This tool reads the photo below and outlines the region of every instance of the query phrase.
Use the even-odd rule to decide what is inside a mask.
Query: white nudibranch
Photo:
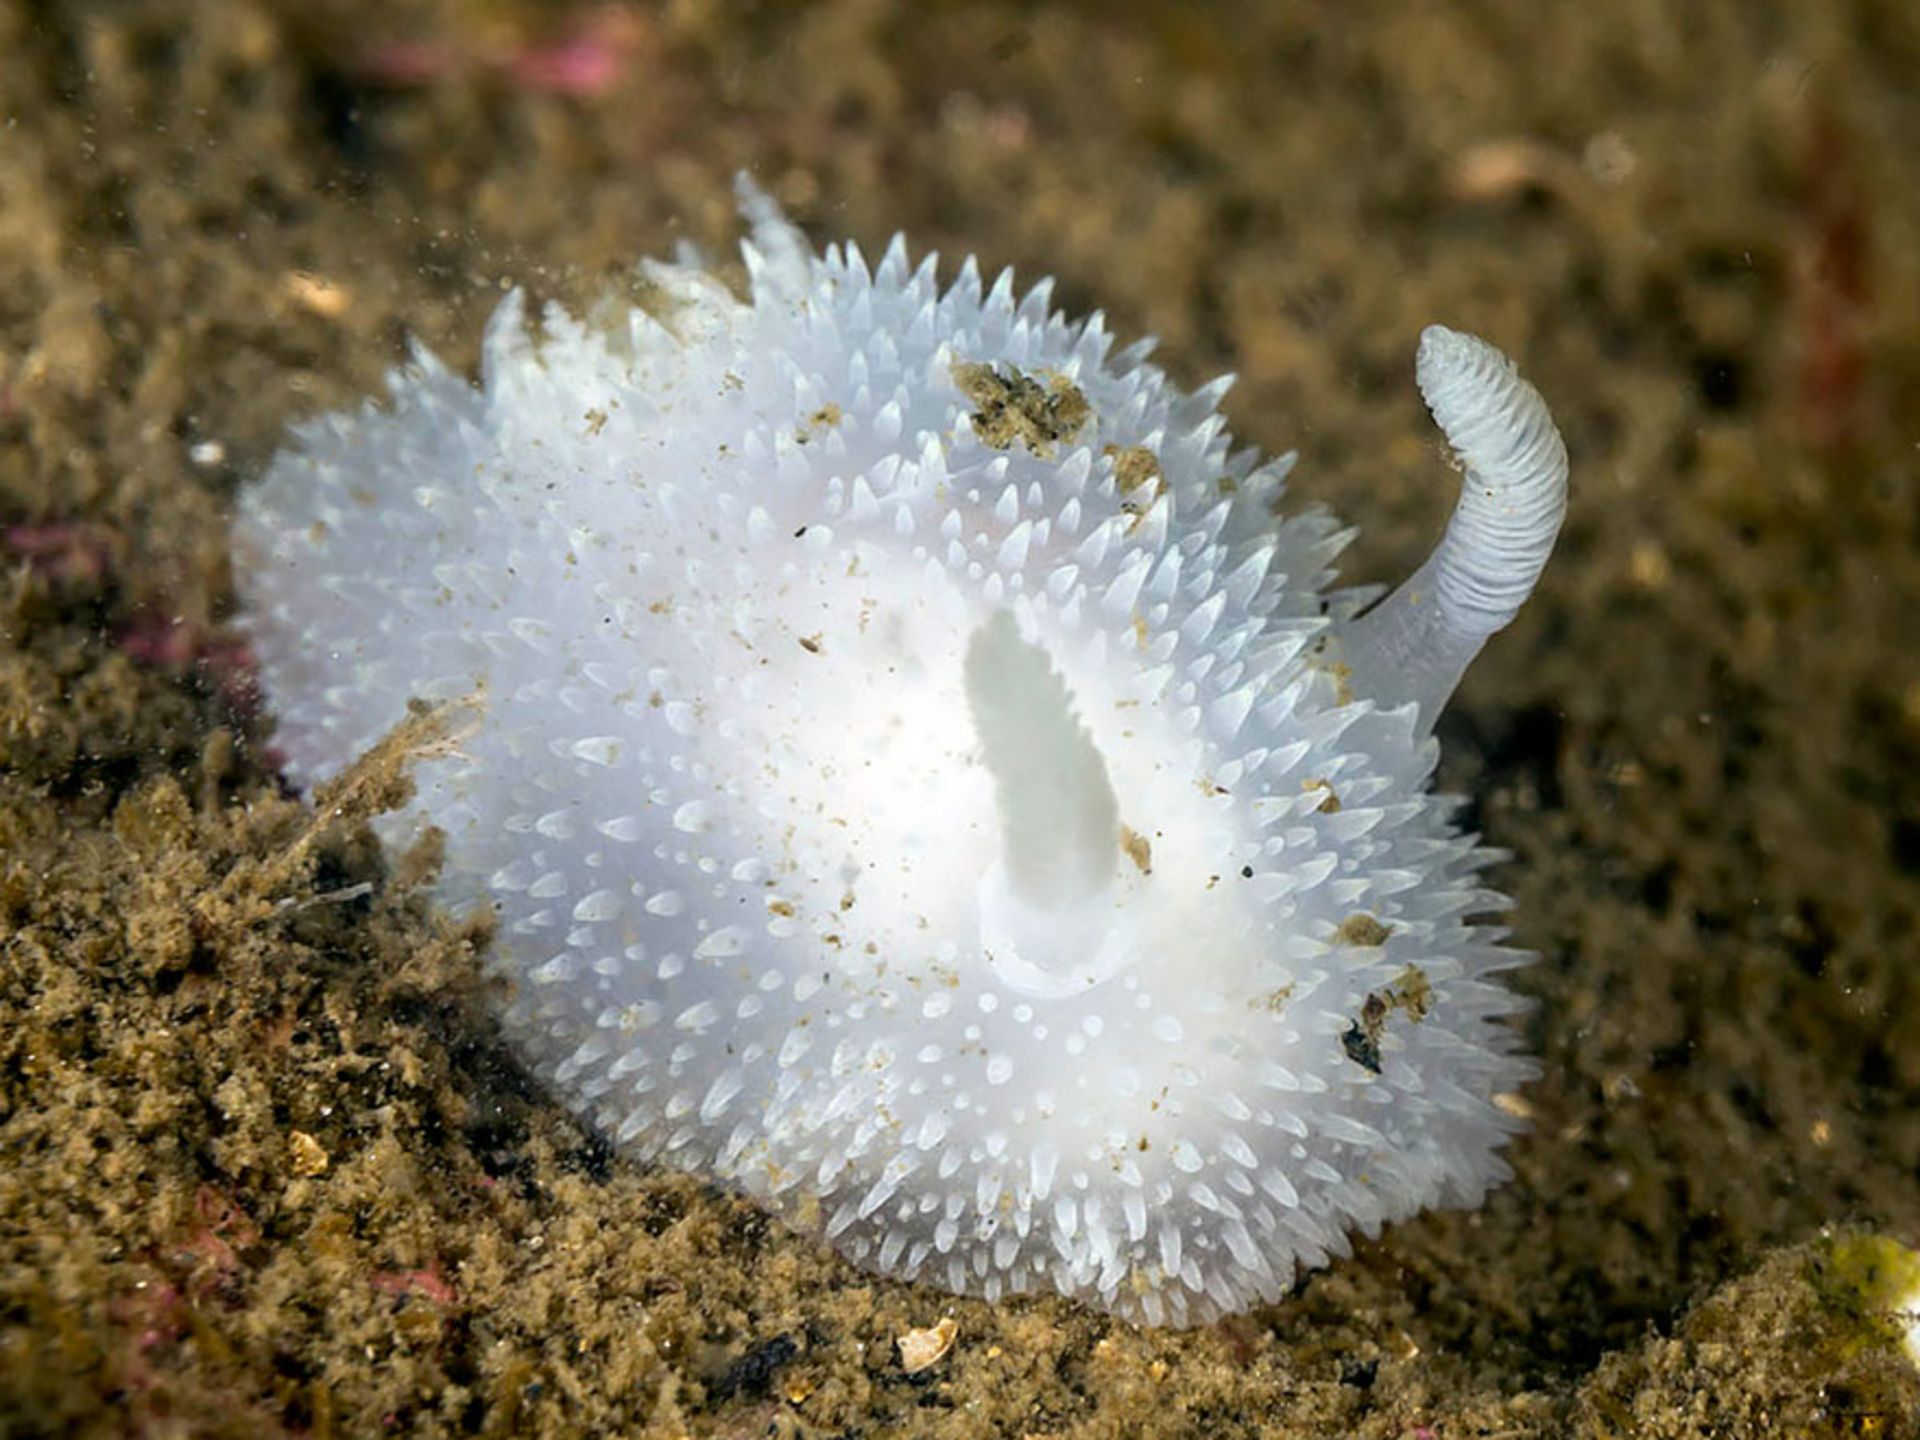
[[[1321,511],[1276,514],[1290,463],[1231,447],[1218,410],[1226,379],[1186,394],[1094,317],[1075,322],[968,261],[944,289],[897,237],[871,270],[851,243],[816,254],[771,203],[749,190],[744,300],[692,263],[646,266],[659,303],[594,326],[550,310],[535,337],[515,295],[489,323],[477,387],[422,353],[391,379],[388,405],[312,421],[238,503],[238,580],[290,777],[305,785],[337,772],[404,715],[408,700],[482,696],[481,720],[459,747],[424,758],[393,839],[430,824],[445,831],[444,900],[497,911],[492,963],[515,983],[506,1027],[538,1074],[629,1152],[745,1190],[869,1269],[990,1298],[1049,1288],[1147,1323],[1191,1324],[1282,1295],[1296,1274],[1427,1205],[1475,1203],[1509,1173],[1497,1152],[1518,1125],[1496,1101],[1532,1074],[1509,1021],[1524,1006],[1496,977],[1524,961],[1482,917],[1506,904],[1479,879],[1486,855],[1427,787],[1438,751],[1429,729],[1469,659],[1533,588],[1563,514],[1567,458],[1542,402],[1491,346],[1436,328],[1420,344],[1419,384],[1466,472],[1459,508],[1432,560],[1387,600],[1329,586],[1349,532]]]

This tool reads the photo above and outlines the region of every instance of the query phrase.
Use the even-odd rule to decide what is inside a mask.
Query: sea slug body
[[[1474,918],[1505,906],[1478,878],[1486,857],[1429,790],[1433,719],[1479,645],[1509,619],[1539,575],[1565,505],[1566,455],[1540,398],[1489,345],[1435,328],[1421,341],[1420,385],[1467,472],[1459,512],[1429,565],[1387,600],[1327,588],[1348,533],[1322,511],[1276,517],[1289,462],[1231,448],[1217,408],[1227,381],[1183,394],[1135,346],[1115,353],[1099,316],[1074,322],[967,262],[944,290],[897,238],[871,270],[851,244],[820,254],[750,187],[747,299],[690,263],[646,267],[664,303],[598,328],[549,312],[535,339],[514,296],[489,323],[477,387],[421,353],[391,380],[388,406],[309,422],[238,506],[240,588],[290,776],[305,785],[338,771],[422,699],[480,696],[481,720],[455,752],[423,760],[399,834],[430,823],[445,831],[444,899],[497,910],[492,962],[515,983],[506,1026],[538,1073],[627,1150],[746,1190],[870,1269],[990,1298],[1050,1288],[1146,1323],[1193,1324],[1282,1294],[1296,1273],[1430,1204],[1472,1204],[1508,1173],[1497,1151],[1517,1125],[1494,1101],[1533,1073],[1507,1020],[1523,1006],[1495,974],[1525,960]]]

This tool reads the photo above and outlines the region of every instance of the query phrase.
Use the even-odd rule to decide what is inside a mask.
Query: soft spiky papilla
[[[240,505],[242,587],[291,774],[304,783],[336,771],[398,719],[408,698],[485,692],[487,717],[460,754],[425,761],[401,829],[432,822],[447,831],[445,898],[499,909],[493,962],[517,983],[509,1027],[539,1069],[587,1115],[639,1155],[739,1185],[873,1269],[991,1297],[1047,1286],[1148,1322],[1191,1323],[1281,1294],[1293,1274],[1424,1205],[1474,1202],[1506,1173],[1496,1149],[1515,1126],[1492,1102],[1530,1073],[1502,1019],[1521,1007],[1493,976],[1521,959],[1468,917],[1503,905],[1476,877],[1482,858],[1425,787],[1436,756],[1411,703],[1383,710],[1315,653],[1326,626],[1351,616],[1362,597],[1325,590],[1346,534],[1321,512],[1273,518],[1288,464],[1231,450],[1216,407],[1226,383],[1184,395],[1134,347],[1114,355],[1100,317],[1074,323],[967,262],[946,288],[896,240],[872,270],[851,245],[817,256],[771,206],[754,199],[746,302],[693,267],[648,267],[669,306],[607,332],[552,312],[534,341],[512,297],[488,327],[479,389],[422,356],[392,379],[390,406],[312,422]],[[1054,748],[1098,758],[1124,828],[1108,884],[1036,904],[1008,884],[999,776],[968,700],[967,645],[1004,614],[1071,700]],[[1044,454],[976,437],[956,363],[1075,389],[1089,418]]]

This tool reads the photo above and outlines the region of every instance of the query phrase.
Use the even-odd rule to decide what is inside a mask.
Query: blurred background
[[[1920,1287],[1920,809],[1920,8],[1894,0],[1085,3],[533,4],[518,0],[158,0],[62,5],[0,0],[0,1434],[638,1434],[722,1436],[1897,1436],[1920,1411],[1886,1298]],[[1433,319],[1492,338],[1547,395],[1574,457],[1573,511],[1540,593],[1477,665],[1443,724],[1444,774],[1505,862],[1542,1076],[1510,1184],[1477,1213],[1421,1216],[1309,1278],[1281,1305],[1187,1335],[1137,1330],[1050,1298],[992,1306],[869,1279],[726,1197],[627,1165],[542,1098],[495,1042],[473,956],[485,937],[433,913],[419,891],[430,857],[381,857],[363,822],[401,780],[384,772],[312,813],[282,791],[232,619],[224,516],[295,419],[362,402],[414,336],[462,366],[505,287],[582,307],[637,294],[632,262],[686,242],[733,266],[732,175],[746,169],[819,241],[889,239],[1059,280],[1058,303],[1161,338],[1158,360],[1187,385],[1236,371],[1226,410],[1240,440],[1303,453],[1290,493],[1361,526],[1348,578],[1396,579],[1422,558],[1452,505],[1454,481],[1410,380],[1417,332]],[[896,1342],[949,1316],[958,1339],[936,1367],[906,1375]]]

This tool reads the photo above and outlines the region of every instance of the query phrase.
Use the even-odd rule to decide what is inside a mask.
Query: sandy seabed
[[[1900,0],[1402,4],[574,5],[478,0],[0,4],[0,1434],[1113,1437],[1891,1437],[1920,1434],[1920,1386],[1884,1309],[1920,1272],[1920,764],[1920,9]],[[1057,276],[1069,311],[1103,307],[1187,383],[1237,370],[1227,410],[1242,439],[1304,454],[1292,492],[1363,525],[1350,579],[1404,575],[1431,544],[1453,490],[1409,379],[1414,337],[1433,318],[1496,338],[1550,397],[1576,461],[1572,516],[1540,594],[1479,663],[1442,726],[1446,773],[1506,863],[1541,1078],[1511,1183],[1476,1212],[1423,1215],[1301,1282],[1282,1304],[1190,1333],[1143,1331],[1054,1298],[991,1305],[868,1278],[725,1195],[624,1162],[540,1094],[497,1040],[475,958],[486,937],[426,904],[432,852],[382,856],[365,824],[406,783],[396,744],[311,805],[279,785],[231,622],[225,514],[295,417],[359,402],[413,334],[463,364],[504,285],[583,306],[630,283],[633,257],[732,241],[730,176],[747,167],[820,239],[889,237]],[[907,1375],[896,1342],[949,1317],[957,1339],[942,1360]]]

